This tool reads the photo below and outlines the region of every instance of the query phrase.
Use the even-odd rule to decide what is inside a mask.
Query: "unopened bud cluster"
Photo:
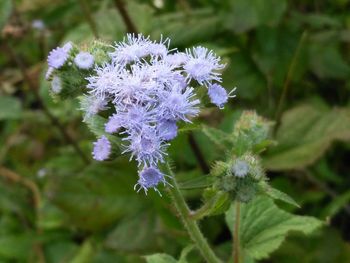
[[[229,193],[232,199],[244,202],[252,200],[259,190],[259,183],[264,180],[266,180],[265,172],[262,166],[260,158],[257,154],[253,152],[255,146],[261,143],[268,138],[269,133],[270,123],[259,116],[255,112],[247,111],[242,113],[241,117],[237,122],[231,135],[234,149],[230,153],[227,162],[217,162],[212,171],[212,173],[216,178],[215,187],[219,190]]]

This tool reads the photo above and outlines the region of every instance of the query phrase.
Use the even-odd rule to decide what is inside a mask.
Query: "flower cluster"
[[[103,63],[96,65],[86,78],[87,82],[87,93],[84,105],[81,106],[85,112],[85,120],[96,114],[100,111],[108,109],[111,114],[105,124],[105,132],[122,138],[124,149],[123,153],[130,153],[130,158],[137,161],[139,169],[139,179],[134,188],[142,189],[147,193],[148,189],[152,188],[156,190],[159,183],[166,184],[165,175],[157,168],[164,160],[169,142],[177,136],[179,121],[188,122],[199,113],[200,102],[196,97],[196,92],[192,86],[196,83],[206,87],[211,102],[222,109],[229,97],[234,97],[221,86],[221,71],[224,67],[219,57],[205,47],[197,47],[181,52],[169,48],[170,39],[162,39],[158,42],[152,41],[147,37],[140,35],[128,34],[124,41],[115,44],[109,55],[109,59]],[[110,158],[111,144],[106,136],[102,136],[94,143],[93,158],[100,161]],[[64,47],[51,51],[48,60],[50,67],[55,68],[61,67],[66,59],[66,50]],[[81,71],[91,68],[94,63],[94,58],[90,53],[81,52],[75,56],[74,62]]]

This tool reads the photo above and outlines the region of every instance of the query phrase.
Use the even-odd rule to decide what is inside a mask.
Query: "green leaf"
[[[179,181],[179,185],[180,189],[185,190],[191,189],[204,188],[208,187],[212,185],[214,181],[214,178],[210,176],[204,175],[201,174],[200,176],[196,176],[196,177],[185,180]]]
[[[254,259],[261,259],[265,258],[280,246],[289,232],[292,231],[299,231],[305,234],[309,234],[310,233],[322,225],[321,221],[315,218],[304,216],[298,216],[290,214],[278,208],[269,197],[258,197],[246,204],[241,204],[240,224],[239,237],[244,252]],[[226,214],[226,221],[232,232],[235,222],[235,210],[233,204]]]
[[[279,145],[270,150],[264,158],[264,166],[270,170],[277,170],[300,169],[312,164],[323,155],[335,140],[349,141],[350,137],[350,110],[346,108],[340,108],[326,109],[310,105],[302,105],[288,111],[283,115],[281,125],[277,132],[276,139]]]
[[[147,263],[177,263],[177,260],[175,259],[171,256],[163,253],[158,253],[160,254],[156,254],[150,255],[145,257]]]
[[[348,77],[350,73],[350,68],[349,64],[345,60],[343,54],[341,53],[340,46],[335,44],[327,44],[319,42],[309,44],[309,48],[310,66],[312,70],[318,77],[323,78],[332,78],[343,79]]]
[[[191,217],[196,220],[199,220],[207,216],[221,214],[227,211],[230,205],[231,201],[230,197],[228,193],[209,189],[204,192],[204,199],[202,207],[195,211],[191,214]]]
[[[151,240],[155,239],[155,234],[156,224],[155,215],[150,211],[131,215],[131,216],[126,218],[118,224],[114,230],[109,234],[105,243],[107,248],[112,249],[119,251],[132,251],[149,249],[155,247],[155,242],[148,242]]]
[[[332,200],[330,204],[329,204],[323,209],[322,213],[322,217],[324,218],[328,217],[332,217],[338,213],[339,211],[350,203],[350,191],[348,191],[343,194],[334,198],[334,200]]]
[[[265,194],[274,199],[280,200],[284,202],[292,205],[298,207],[300,207],[296,201],[288,195],[286,193],[282,192],[279,190],[272,187],[267,183],[263,181],[259,185],[262,189],[264,194]]]
[[[9,96],[0,96],[0,122],[1,120],[12,119],[16,119],[20,118],[22,113],[21,104],[19,100],[17,98]]]
[[[21,233],[16,233],[18,234],[6,235],[1,235],[0,240],[0,257],[3,257],[10,260],[20,260],[20,261],[28,259],[28,258],[30,254],[33,243],[33,240],[32,240],[30,235]]]
[[[205,135],[214,143],[219,147],[223,149],[229,149],[233,146],[232,144],[232,140],[230,140],[230,134],[228,134],[218,129],[204,125],[203,124],[202,130]]]
[[[0,33],[1,31],[5,25],[11,14],[12,10],[12,0],[1,0],[0,3]]]
[[[249,1],[243,0],[234,0],[230,2],[229,11],[225,17],[225,23],[227,27],[237,33],[245,32],[255,27],[262,25],[266,25],[273,26],[279,23],[287,7],[287,2],[284,0],[253,0]]]
[[[90,240],[86,240],[82,245],[75,256],[74,257],[69,263],[86,263],[91,262],[91,258],[95,253],[94,247],[93,246]]]
[[[97,230],[110,225],[117,220],[136,211],[140,206],[145,205],[142,201],[141,196],[136,195],[132,187],[136,180],[136,174],[135,167],[124,165],[121,163],[94,163],[86,168],[79,174],[72,174],[61,176],[52,176],[46,189],[53,203],[63,211],[64,211],[71,223],[83,229],[92,230]]]

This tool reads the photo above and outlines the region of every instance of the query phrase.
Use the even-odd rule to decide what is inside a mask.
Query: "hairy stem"
[[[239,236],[240,218],[240,202],[238,201],[236,201],[235,206],[235,220],[233,238],[233,253],[234,263],[240,263],[240,241]]]
[[[172,183],[173,187],[169,187],[169,192],[175,205],[180,216],[189,235],[193,241],[203,257],[208,263],[221,263],[220,259],[218,258],[210,247],[207,241],[200,230],[198,225],[195,220],[190,217],[190,210],[186,203],[186,202],[180,190],[176,181],[175,176],[171,170],[168,162],[166,165],[169,175],[173,178]]]

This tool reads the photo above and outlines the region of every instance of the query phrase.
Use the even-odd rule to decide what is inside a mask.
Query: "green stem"
[[[240,202],[238,201],[236,201],[235,208],[235,221],[233,237],[233,253],[234,263],[240,263],[240,243],[239,236],[240,218]]]
[[[215,255],[213,251],[210,247],[207,241],[200,230],[198,225],[195,220],[190,217],[191,212],[185,201],[185,200],[180,190],[176,181],[175,176],[171,170],[169,163],[165,163],[169,174],[172,178],[172,187],[169,187],[169,192],[181,218],[189,235],[193,241],[205,260],[209,263],[221,263],[221,260]]]

